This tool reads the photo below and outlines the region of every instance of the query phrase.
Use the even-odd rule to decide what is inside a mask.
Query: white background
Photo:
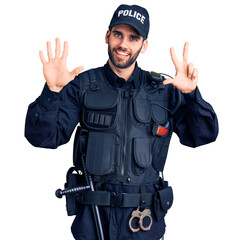
[[[1,224],[0,239],[20,239],[33,240],[72,239],[70,227],[74,217],[66,217],[65,199],[58,200],[54,195],[55,189],[63,187],[66,171],[72,164],[72,141],[56,150],[33,148],[24,137],[24,123],[28,105],[39,96],[44,85],[43,73],[38,51],[43,49],[46,55],[46,41],[51,40],[53,45],[56,37],[69,41],[68,67],[70,70],[82,64],[86,69],[103,65],[107,60],[107,46],[104,40],[105,34],[114,11],[120,3],[139,4],[147,8],[150,14],[151,22],[148,51],[138,58],[139,66],[145,69],[174,75],[174,67],[169,55],[169,47],[174,46],[177,56],[181,59],[184,42],[189,40],[189,61],[194,63],[199,70],[199,87],[205,100],[212,104],[218,116],[220,131],[217,141],[209,145],[193,149],[181,145],[176,135],[173,136],[164,176],[174,188],[174,204],[166,218],[167,228],[165,240],[181,240],[230,239],[243,240],[242,224],[243,220],[242,170],[242,137],[243,133],[242,110],[243,95],[242,74],[243,37],[242,32],[242,6],[239,1],[209,0],[200,1],[186,0],[155,1],[151,0],[124,1],[116,0],[96,1],[58,0],[26,1],[1,1],[0,8],[0,59],[1,103],[0,132],[1,136],[0,187],[0,212]]]

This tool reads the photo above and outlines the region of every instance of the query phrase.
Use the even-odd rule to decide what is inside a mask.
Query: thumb
[[[165,85],[172,84],[174,81],[175,80],[171,78],[167,78],[167,79],[163,81],[164,86]]]
[[[76,68],[70,73],[75,76],[82,71],[83,71],[84,67],[82,66],[80,66]]]

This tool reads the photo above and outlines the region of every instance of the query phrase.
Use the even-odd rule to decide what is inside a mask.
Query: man
[[[90,205],[98,205],[98,212],[100,217],[104,239],[152,239],[157,240],[163,237],[165,230],[164,217],[171,206],[173,201],[172,189],[159,175],[163,170],[172,133],[176,133],[184,145],[195,147],[215,141],[218,133],[218,126],[216,114],[211,106],[203,100],[197,87],[198,77],[198,71],[192,64],[188,64],[188,43],[184,43],[183,62],[179,62],[173,49],[169,50],[176,69],[175,79],[170,78],[166,79],[162,76],[154,73],[150,74],[138,67],[136,60],[139,54],[145,52],[148,46],[149,18],[147,10],[139,6],[120,5],[116,10],[110,23],[105,39],[108,46],[109,59],[105,66],[87,71],[77,75],[84,67],[79,67],[70,72],[66,68],[68,45],[64,41],[64,50],[60,58],[60,40],[56,39],[55,57],[53,57],[50,41],[46,44],[49,61],[45,60],[42,51],[40,55],[46,84],[39,98],[29,106],[26,121],[25,135],[29,142],[35,146],[47,148],[55,148],[69,141],[74,128],[80,122],[79,132],[77,136],[75,149],[79,153],[75,155],[74,164],[77,169],[91,175],[95,186],[95,192],[87,191],[76,195],[76,200],[78,207],[77,215],[72,226],[72,232],[75,239],[98,239],[95,225]],[[77,142],[81,142],[81,146],[77,146]],[[85,154],[85,165],[83,160]]]

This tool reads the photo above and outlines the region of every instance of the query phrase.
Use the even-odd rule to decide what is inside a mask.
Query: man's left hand
[[[184,46],[183,55],[183,62],[179,62],[179,61],[176,56],[173,48],[170,49],[170,52],[172,60],[175,66],[176,72],[175,78],[173,79],[169,78],[164,81],[164,85],[171,84],[178,89],[183,93],[189,93],[195,90],[198,82],[198,69],[194,68],[194,66],[192,63],[188,64],[188,48],[189,44],[187,41]]]

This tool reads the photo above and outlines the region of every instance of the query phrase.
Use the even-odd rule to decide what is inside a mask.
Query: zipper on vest
[[[121,172],[121,176],[124,176],[125,172],[126,159],[127,155],[126,154],[127,144],[128,126],[128,114],[127,114],[129,95],[130,93],[126,91],[127,92],[121,92],[122,97],[121,112],[122,113],[121,120],[121,134],[122,138],[121,151]]]

